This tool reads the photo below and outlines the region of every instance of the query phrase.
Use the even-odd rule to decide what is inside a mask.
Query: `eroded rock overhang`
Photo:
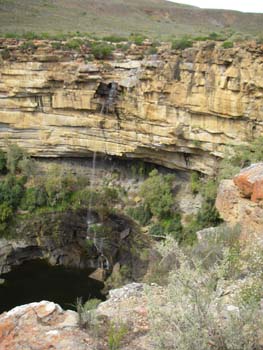
[[[229,49],[223,49],[217,44],[199,44],[195,47],[180,51],[173,52],[161,47],[158,54],[143,58],[134,51],[120,57],[115,53],[113,59],[106,61],[96,61],[85,63],[85,58],[79,54],[54,50],[47,41],[32,52],[21,52],[13,45],[11,58],[2,61],[0,67],[0,147],[6,147],[6,140],[19,144],[35,157],[88,157],[95,151],[102,155],[138,158],[168,167],[190,170],[196,170],[209,174],[214,172],[219,158],[223,157],[227,148],[246,142],[262,134],[263,69],[262,48],[251,45]]]

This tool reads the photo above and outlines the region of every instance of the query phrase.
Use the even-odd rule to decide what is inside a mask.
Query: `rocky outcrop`
[[[2,350],[15,349],[22,350],[34,348],[39,350],[46,349],[68,350],[75,349],[82,350],[93,349],[88,345],[91,341],[87,334],[78,328],[78,316],[76,312],[72,311],[63,311],[60,306],[51,302],[43,301],[38,303],[33,303],[17,307],[8,312],[4,313],[0,316],[0,347]]]
[[[21,350],[29,349],[42,350],[50,349],[63,350],[95,350],[99,349],[104,350],[108,350],[109,331],[113,325],[117,327],[124,324],[126,330],[120,345],[120,349],[148,350],[152,349],[149,332],[148,312],[146,307],[147,297],[144,291],[144,285],[134,283],[117,290],[111,291],[110,299],[104,303],[100,304],[93,317],[94,324],[90,323],[86,329],[80,328],[79,318],[77,313],[70,310],[66,311],[62,310],[60,306],[52,302],[44,301],[37,303],[33,303],[17,307],[0,315],[0,346],[1,350],[8,350],[12,349]],[[160,293],[161,287],[151,287],[154,288]]]
[[[216,202],[216,206],[222,218],[231,226],[240,225],[241,229],[241,237],[247,239],[252,239],[257,237],[262,238],[263,236],[263,208],[261,204],[254,201],[259,198],[260,191],[257,190],[257,184],[262,184],[263,179],[262,172],[262,163],[255,164],[250,167],[243,170],[232,180],[223,180],[220,184],[218,191]]]
[[[143,53],[134,47],[125,54],[116,50],[112,60],[84,63],[89,53],[54,50],[49,42],[35,41],[35,48],[26,50],[18,48],[19,43],[2,41],[1,46],[9,52],[0,65],[0,146],[5,147],[7,138],[10,142],[16,142],[36,157],[85,157],[96,151],[100,154],[142,159],[171,168],[194,169],[209,174],[213,173],[218,160],[229,146],[246,142],[261,134],[263,114],[262,110],[263,86],[261,77],[263,73],[262,56],[262,47],[248,44],[230,49],[224,49],[212,42],[200,44],[183,51],[172,51],[165,45],[160,47],[158,54],[141,59]]]
[[[251,199],[253,202],[257,202],[263,200],[263,163],[257,163],[259,164],[254,164],[249,167],[244,169],[236,176],[235,176],[233,180],[235,184],[239,189],[246,199],[247,198]]]

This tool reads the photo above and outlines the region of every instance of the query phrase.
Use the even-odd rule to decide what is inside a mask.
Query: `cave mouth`
[[[88,269],[67,268],[62,266],[51,266],[44,260],[39,259],[26,262],[19,266],[13,268],[11,272],[1,275],[0,277],[6,280],[4,284],[0,285],[0,313],[7,311],[15,307],[33,302],[38,302],[42,300],[48,300],[59,304],[64,309],[76,310],[76,299],[81,298],[84,302],[90,299],[96,298],[101,300],[105,300],[105,296],[102,292],[104,284],[89,277],[90,273],[94,270]]]

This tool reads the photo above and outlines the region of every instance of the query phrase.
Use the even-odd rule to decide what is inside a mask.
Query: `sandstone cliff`
[[[158,54],[144,58],[136,48],[124,54],[116,50],[113,59],[106,61],[96,61],[85,63],[85,52],[78,53],[70,51],[54,50],[49,42],[35,41],[36,50],[20,50],[17,42],[7,42],[2,40],[1,48],[8,48],[9,54],[0,64],[0,146],[5,147],[7,140],[17,143],[28,150],[33,156],[44,157],[90,156],[95,151],[103,155],[139,158],[171,168],[194,169],[209,174],[215,170],[218,158],[222,157],[228,146],[248,141],[262,133],[263,69],[262,47],[249,44],[231,49],[224,49],[214,42],[199,44],[183,51],[172,51],[164,46],[160,47]]]

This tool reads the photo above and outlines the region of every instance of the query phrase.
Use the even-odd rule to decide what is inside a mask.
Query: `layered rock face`
[[[262,194],[263,174],[262,172],[263,164],[259,163],[260,164],[255,164],[243,170],[232,180],[223,180],[219,187],[216,202],[216,206],[221,216],[226,222],[232,226],[236,225],[240,225],[241,229],[241,238],[250,239],[258,238],[262,239],[263,235],[263,211],[262,202],[263,198]]]
[[[5,148],[7,139],[27,149],[33,156],[44,157],[90,156],[93,151],[105,155],[139,158],[171,168],[194,169],[209,174],[213,173],[219,157],[223,157],[226,147],[248,141],[262,133],[263,68],[262,47],[250,45],[225,50],[213,42],[200,44],[186,50],[173,52],[164,46],[160,47],[157,55],[142,57],[135,48],[125,54],[115,51],[113,60],[85,63],[85,54],[68,51],[54,50],[49,42],[35,42],[37,49],[27,51],[19,50],[16,42],[7,44],[2,41],[2,47],[7,46],[11,55],[0,64],[0,146]]]

